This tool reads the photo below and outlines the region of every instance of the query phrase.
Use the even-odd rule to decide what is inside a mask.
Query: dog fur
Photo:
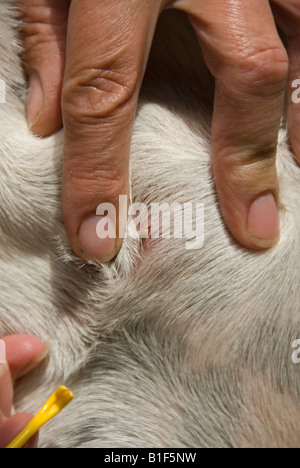
[[[40,447],[219,447],[298,447],[300,443],[300,367],[292,362],[292,342],[300,337],[300,171],[289,151],[284,121],[279,135],[278,170],[280,185],[281,240],[276,248],[260,253],[246,250],[234,241],[223,222],[218,206],[211,169],[210,128],[213,98],[213,81],[204,64],[197,41],[185,15],[174,11],[165,11],[159,23],[140,99],[131,149],[131,180],[132,200],[149,205],[153,202],[205,203],[205,243],[200,250],[185,250],[185,239],[126,239],[117,260],[105,265],[88,264],[78,259],[70,250],[64,229],[61,211],[61,175],[63,132],[44,140],[33,136],[28,129],[25,117],[26,82],[22,66],[17,20],[12,2],[0,0],[0,77],[6,84],[6,103],[0,106],[0,336],[18,333],[33,334],[52,344],[49,358],[34,371],[17,382],[15,404],[17,411],[36,412],[47,396],[61,384],[67,385],[75,395],[72,405],[41,430]]]

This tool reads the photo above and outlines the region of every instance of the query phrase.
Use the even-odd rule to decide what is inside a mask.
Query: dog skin
[[[19,333],[33,334],[52,345],[49,359],[16,384],[15,410],[35,413],[51,393],[61,384],[68,386],[75,395],[73,402],[40,432],[40,447],[234,447],[298,447],[300,443],[300,367],[292,361],[293,341],[300,338],[300,237],[300,171],[289,150],[284,119],[280,130],[277,162],[280,187],[281,240],[276,247],[263,253],[245,250],[234,241],[223,222],[218,206],[211,169],[210,131],[213,97],[213,80],[205,68],[196,39],[184,14],[172,11],[165,12],[160,20],[141,94],[131,149],[131,201],[142,203],[203,203],[205,207],[205,239],[202,249],[186,250],[186,239],[125,239],[120,253],[114,261],[106,265],[87,263],[77,258],[70,249],[64,229],[61,210],[61,173],[63,132],[44,140],[33,136],[28,129],[25,117],[26,81],[22,67],[16,15],[11,2],[0,0],[0,77],[6,84],[6,103],[0,105],[0,286],[0,336]]]

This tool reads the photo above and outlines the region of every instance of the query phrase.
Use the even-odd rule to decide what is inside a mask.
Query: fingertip
[[[0,411],[4,417],[9,417],[11,413],[11,409],[13,396],[13,388],[11,376],[9,369],[9,367],[7,363],[0,366]]]
[[[27,110],[26,108],[28,126],[32,133],[38,136],[47,137],[59,131],[62,127],[62,115],[60,102],[61,100],[61,94],[62,82],[56,83],[57,80],[48,82],[46,78],[42,79],[40,74],[36,72],[32,72],[29,77],[29,85],[27,101]]]
[[[58,0],[49,1],[45,0],[30,1],[26,0],[19,0],[18,7],[21,17],[20,32],[23,44],[24,68],[28,78],[29,87],[28,92],[26,113],[29,128],[34,134],[45,137],[57,132],[62,126],[61,105],[60,107],[62,83],[65,65],[66,38],[69,7],[69,2]]]
[[[225,204],[224,201],[224,195],[219,195],[222,214],[228,228],[235,240],[245,248],[256,251],[268,250],[276,246],[280,239],[280,221],[278,204],[277,199],[277,194],[272,191],[266,191],[254,197],[250,200],[246,200],[242,197],[232,194],[229,197],[227,193]]]
[[[29,335],[11,335],[3,338],[6,344],[6,351],[7,359],[13,378],[18,378],[24,375],[39,364],[43,360],[44,360],[49,353],[50,349],[50,344],[42,341],[37,337]]]
[[[104,263],[113,259],[117,255],[116,248],[116,226],[114,220],[98,216],[90,216],[83,221],[79,229],[78,238],[78,251],[80,256],[85,259],[98,261]]]
[[[82,178],[74,177],[75,171],[65,170],[65,183],[63,189],[63,210],[64,222],[70,245],[77,256],[82,259],[94,263],[106,263],[116,258],[123,244],[128,220],[129,186],[129,177],[125,168],[124,173],[120,176],[120,180],[117,184],[110,180],[108,185],[102,177],[97,179],[98,174],[91,173],[91,176]]]
[[[280,233],[278,207],[274,196],[272,192],[267,192],[259,195],[252,203],[248,213],[247,226],[250,234],[257,247],[266,248],[274,246],[278,241]]]
[[[42,113],[43,109],[43,100],[44,102],[43,91],[41,81],[37,72],[33,72],[29,78],[29,86],[27,104],[27,118],[29,129],[33,128],[38,121]]]

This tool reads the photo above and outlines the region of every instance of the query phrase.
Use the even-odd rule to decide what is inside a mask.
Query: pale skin
[[[121,240],[107,239],[101,241],[96,235],[96,207],[102,203],[113,203],[118,211],[119,195],[128,195],[129,151],[138,97],[157,21],[164,8],[176,8],[187,12],[198,37],[207,65],[215,79],[216,86],[212,130],[213,171],[221,210],[225,221],[234,238],[245,247],[258,250],[270,248],[278,242],[280,231],[278,211],[279,201],[278,183],[275,164],[278,133],[286,90],[288,94],[288,120],[290,143],[296,158],[300,159],[300,144],[298,128],[300,108],[290,100],[292,81],[300,77],[300,0],[176,0],[19,0],[24,23],[23,32],[26,68],[30,87],[28,97],[27,116],[31,131],[41,136],[51,135],[64,126],[64,154],[62,203],[65,226],[71,246],[79,257],[105,262],[115,258],[121,246]],[[280,26],[285,38],[285,47],[275,26]]]
[[[44,343],[39,339],[33,336],[27,335],[15,335],[0,338],[6,343],[6,364],[0,364],[0,448],[5,448],[29,423],[33,416],[27,413],[14,413],[12,405],[13,403],[13,387],[17,379],[28,373],[45,359],[49,351],[49,345]],[[38,436],[37,434],[29,440],[23,448],[37,448]]]

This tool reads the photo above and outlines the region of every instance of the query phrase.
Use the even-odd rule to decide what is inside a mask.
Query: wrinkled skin
[[[297,129],[300,118],[300,108],[291,101],[291,82],[300,75],[299,48],[300,0],[279,0],[272,2],[265,0],[177,0],[137,0],[130,2],[115,0],[20,0],[26,63],[30,86],[27,111],[29,124],[34,133],[46,136],[58,131],[64,123],[65,132],[62,204],[65,224],[71,246],[80,257],[105,261],[112,259],[120,249],[121,239],[99,240],[96,235],[96,208],[100,203],[109,202],[118,207],[119,194],[128,194],[129,155],[132,130],[138,97],[157,20],[163,8],[178,8],[188,13],[197,35],[207,64],[216,81],[212,131],[213,169],[222,214],[233,236],[244,246],[254,249],[266,249],[276,244],[279,237],[278,205],[279,201],[278,184],[275,164],[278,132],[286,88],[288,84],[288,112],[290,140],[295,156],[300,158],[300,143]],[[285,37],[285,48],[276,27],[276,22]]]

